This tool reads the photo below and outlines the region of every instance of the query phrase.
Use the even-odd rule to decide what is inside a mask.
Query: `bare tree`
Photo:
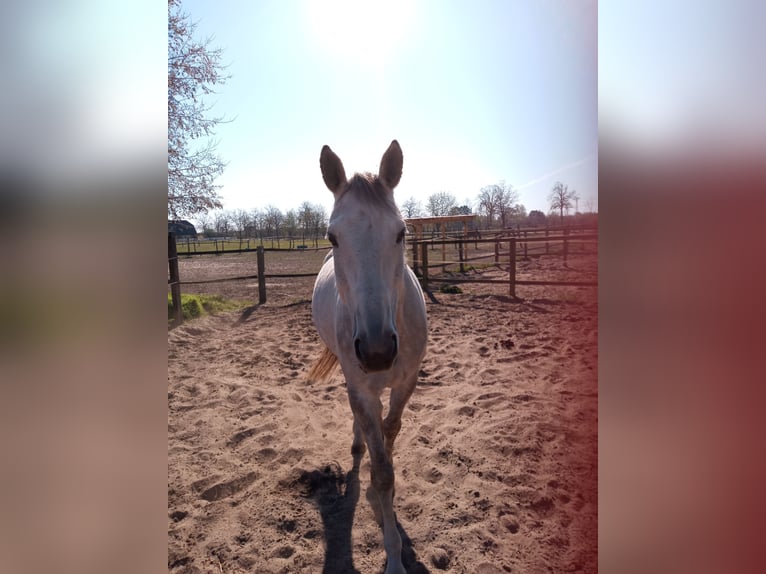
[[[231,218],[235,229],[241,242],[241,241],[250,222],[250,217],[247,211],[243,209],[235,209],[231,214]]]
[[[573,207],[572,203],[578,196],[576,190],[569,190],[567,185],[563,184],[560,182],[556,182],[553,187],[548,197],[551,211],[559,211],[561,223],[563,224],[564,211],[567,211]]]
[[[415,197],[411,197],[402,204],[400,209],[402,214],[405,218],[411,218],[418,217],[422,216],[423,211],[421,203],[414,198]]]
[[[309,234],[314,224],[314,213],[313,206],[309,201],[304,201],[300,206],[297,213],[298,223],[302,231],[302,235],[301,239],[303,244],[305,244],[307,235]]]
[[[212,229],[212,218],[208,212],[200,212],[195,218],[201,234],[206,237]]]
[[[250,222],[247,229],[247,237],[259,238],[262,246],[263,234],[263,212],[256,208],[250,210],[249,216]]]
[[[314,215],[315,213],[314,222],[314,247],[318,247],[319,238],[325,235],[328,222],[328,216],[324,207],[320,204],[314,204]]]
[[[484,186],[480,191],[477,200],[479,212],[486,216],[486,225],[487,229],[491,228],[497,209],[496,197],[494,191],[494,186]]]
[[[512,186],[505,183],[505,181],[500,181],[495,187],[498,199],[498,209],[501,219],[501,225],[504,228],[510,224],[510,219],[516,214],[516,207],[518,204],[518,193]]]
[[[283,229],[288,239],[288,248],[292,249],[294,246],[294,241],[298,226],[298,217],[295,209],[289,209],[284,215]]]
[[[283,225],[284,217],[281,211],[277,208],[273,206],[269,206],[264,210],[267,234],[271,237],[272,249],[274,246],[275,235],[278,244],[280,237],[280,231]]]
[[[213,214],[213,223],[215,232],[217,236],[228,236],[230,231],[231,226],[231,222],[230,215],[227,211],[219,210]]]
[[[262,212],[258,208],[249,210],[248,215],[248,223],[246,229],[246,236],[250,238],[258,238],[258,232],[262,218]]]
[[[492,226],[496,214],[501,218],[501,227],[506,227],[511,217],[514,213],[515,206],[518,201],[518,193],[512,186],[501,180],[500,182],[483,187],[480,191],[478,198],[479,209],[487,216],[487,229]]]
[[[448,192],[438,192],[429,196],[427,201],[426,208],[430,216],[434,217],[445,216],[449,215],[451,209],[456,205],[457,201],[454,195]]]
[[[215,128],[224,118],[207,116],[210,109],[203,101],[203,96],[212,93],[215,86],[223,84],[229,77],[222,75],[221,50],[208,48],[209,41],[201,42],[194,38],[195,24],[181,11],[180,0],[168,0],[168,217],[175,219],[222,207],[215,180],[224,170],[225,164],[216,153],[216,143],[209,139],[214,133]]]
[[[297,214],[297,221],[302,231],[302,241],[305,245],[307,237],[313,240],[314,246],[318,247],[318,239],[323,236],[327,223],[327,216],[325,208],[320,204],[314,204],[304,201],[299,208]]]

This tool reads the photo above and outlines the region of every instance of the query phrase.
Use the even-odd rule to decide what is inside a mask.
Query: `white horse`
[[[326,234],[334,249],[326,258],[315,282],[312,301],[312,318],[325,347],[321,356],[308,375],[310,380],[327,380],[338,361],[346,379],[349,401],[354,416],[352,454],[357,469],[367,446],[371,461],[371,485],[379,503],[387,561],[386,574],[405,574],[401,558],[401,541],[393,508],[394,483],[393,452],[394,441],[401,427],[402,412],[415,387],[420,366],[426,350],[427,326],[424,297],[417,278],[406,264],[404,242],[405,224],[394,201],[393,190],[401,179],[403,158],[398,142],[394,139],[382,158],[378,176],[357,173],[348,181],[341,160],[327,145],[323,147],[320,157],[321,172],[325,183],[336,198]],[[391,389],[389,408],[386,418],[382,418],[381,394],[386,387]]]

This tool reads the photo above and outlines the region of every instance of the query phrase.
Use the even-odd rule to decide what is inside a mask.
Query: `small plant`
[[[199,297],[182,295],[182,306],[184,319],[192,318],[201,316],[204,312],[203,305]]]
[[[445,284],[440,288],[440,292],[442,293],[453,294],[458,294],[462,293],[462,291],[459,286],[455,285]]]
[[[181,304],[184,321],[207,314],[213,314],[219,312],[238,309],[247,305],[247,302],[229,301],[218,295],[181,294]],[[172,297],[168,294],[168,319],[170,322],[173,318]]]

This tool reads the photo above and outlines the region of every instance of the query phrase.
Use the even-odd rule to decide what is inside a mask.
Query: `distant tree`
[[[266,229],[266,233],[271,239],[271,246],[274,247],[274,239],[279,242],[281,229],[283,224],[284,218],[283,213],[276,207],[271,205],[266,207],[264,214],[264,220]]]
[[[216,153],[216,143],[206,138],[214,136],[214,129],[224,118],[208,117],[209,107],[204,104],[203,96],[212,93],[215,87],[224,83],[229,78],[223,75],[220,49],[213,50],[208,47],[209,41],[201,42],[194,38],[195,25],[181,10],[180,0],[168,0],[168,215],[171,220],[222,207],[215,180],[224,170],[225,164]]]
[[[254,238],[259,238],[262,246],[263,242],[263,227],[264,215],[262,211],[256,208],[255,208],[250,211],[250,224],[248,230],[248,236]]]
[[[518,192],[514,189],[512,185],[506,184],[504,180],[495,185],[497,200],[498,210],[501,220],[501,224],[504,229],[510,224],[510,220],[518,213]]]
[[[527,218],[529,225],[534,227],[541,226],[545,225],[546,221],[546,215],[542,212],[538,210],[532,210],[529,214]]]
[[[527,217],[527,213],[526,208],[523,204],[517,203],[510,209],[510,218],[518,224],[524,222],[525,224]]]
[[[294,247],[294,240],[298,230],[298,218],[296,210],[290,208],[284,215],[283,229],[288,238],[290,250]]]
[[[423,213],[422,204],[413,197],[410,197],[401,205],[400,210],[402,213],[403,217],[408,218],[420,217]]]
[[[320,204],[313,204],[306,201],[301,204],[296,214],[298,226],[300,227],[302,235],[302,241],[305,245],[307,237],[312,240],[317,248],[319,239],[324,236],[327,224],[327,216],[325,208]]]
[[[234,229],[237,233],[240,240],[243,238],[247,228],[250,222],[250,216],[246,210],[242,209],[235,209],[231,214],[231,219],[233,223]]]
[[[320,204],[314,204],[314,225],[313,234],[314,246],[318,248],[318,240],[325,235],[328,222],[328,217],[325,208]]]
[[[463,205],[459,206],[455,206],[450,209],[449,215],[470,215],[472,212],[471,207],[467,205]]]
[[[221,210],[217,210],[213,215],[213,224],[215,232],[217,236],[225,236],[229,235],[231,224],[230,214],[228,212]]]
[[[438,192],[429,196],[427,201],[426,208],[430,216],[434,217],[445,216],[449,215],[450,211],[455,205],[457,201],[454,195],[448,192]]]
[[[573,201],[578,198],[576,190],[569,190],[568,187],[560,182],[555,183],[548,197],[550,204],[550,209],[554,212],[558,209],[562,225],[563,223],[564,211],[567,211],[573,207]]]
[[[208,236],[208,234],[212,229],[212,218],[208,212],[200,212],[195,218],[197,225],[198,231],[204,236]]]
[[[301,240],[304,245],[306,242],[306,237],[309,236],[314,226],[314,220],[315,216],[314,211],[314,207],[309,201],[304,201],[299,208],[297,214],[297,221],[302,233]]]
[[[479,211],[481,213],[486,217],[486,225],[487,229],[491,228],[497,209],[496,198],[493,192],[493,186],[484,186],[480,191],[477,200]]]
[[[489,185],[482,188],[479,193],[477,200],[480,212],[486,215],[487,223],[487,228],[491,228],[496,215],[500,217],[502,227],[506,227],[510,219],[514,212],[514,207],[518,200],[518,192],[511,186],[502,180],[496,184]]]

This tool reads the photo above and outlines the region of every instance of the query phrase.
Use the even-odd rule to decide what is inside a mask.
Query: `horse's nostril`
[[[360,338],[356,338],[354,342],[355,353],[358,359],[362,361],[361,346],[361,340]]]
[[[396,335],[392,335],[393,346],[392,349],[392,356],[395,358],[398,352],[398,339]]]

